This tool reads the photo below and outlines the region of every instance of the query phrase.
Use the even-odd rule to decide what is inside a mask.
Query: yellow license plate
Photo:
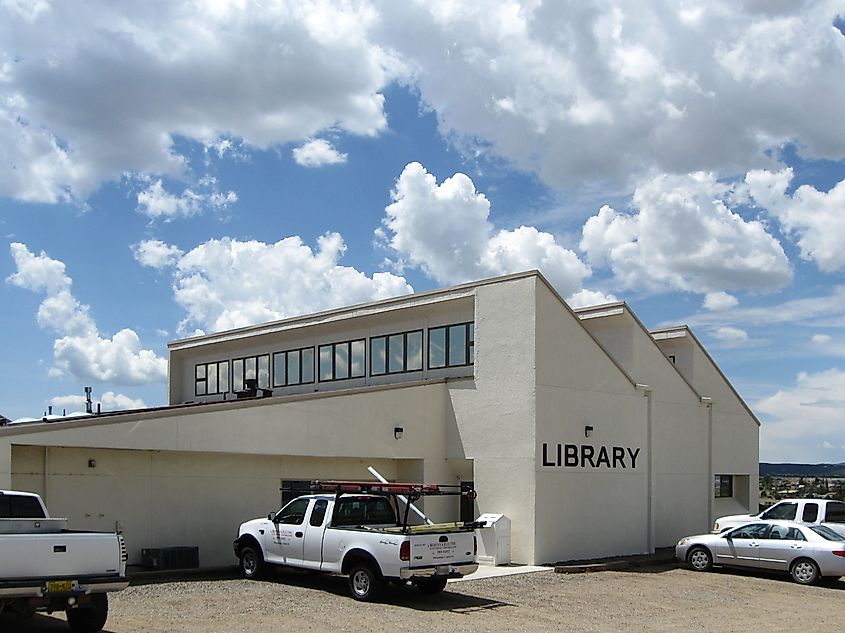
[[[53,593],[68,592],[72,591],[73,581],[69,580],[62,580],[60,581],[48,581],[46,586],[47,592]]]

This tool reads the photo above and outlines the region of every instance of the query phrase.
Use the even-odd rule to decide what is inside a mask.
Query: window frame
[[[426,365],[428,370],[444,369],[456,367],[466,367],[474,365],[474,352],[475,348],[474,325],[474,320],[462,322],[441,325],[428,328],[426,340]],[[450,329],[456,327],[464,326],[464,333],[465,339],[464,348],[464,352],[467,362],[461,363],[451,363]],[[444,330],[444,356],[445,364],[442,366],[431,366],[431,332],[435,330],[440,330]],[[472,330],[472,337],[470,337],[470,330]]]
[[[256,387],[259,389],[271,389],[272,379],[272,367],[271,365],[272,355],[269,353],[259,354],[235,358],[231,360],[231,375],[230,388],[233,393],[246,390],[246,368],[245,361],[253,359],[255,362],[255,371]],[[266,386],[262,386],[259,381],[259,358],[266,357],[268,364],[267,373],[268,381]],[[234,367],[237,362],[243,363],[242,377],[241,379],[242,383],[239,390],[235,388],[235,371]]]
[[[279,388],[299,385],[312,384],[315,382],[316,368],[317,366],[315,345],[279,351],[271,353],[272,381],[271,379],[272,388]],[[289,381],[288,362],[288,354],[299,352],[299,375],[300,379],[297,383]],[[309,350],[312,352],[312,370],[310,380],[303,380],[303,352]],[[277,383],[276,376],[276,356],[284,355],[285,379],[284,383]]]
[[[367,346],[367,337],[358,338],[317,345],[315,357],[315,371],[318,383],[323,383],[364,378],[367,376],[367,365],[368,361]],[[347,376],[337,377],[337,354],[336,349],[340,346],[346,346],[348,374]],[[353,375],[353,357],[352,348],[354,343],[362,343],[363,351],[364,356],[360,374]],[[331,350],[331,378],[322,378],[322,369],[321,362],[322,350],[327,348]]]
[[[382,376],[397,375],[420,372],[424,370],[425,331],[421,328],[412,330],[392,333],[375,336],[369,338],[369,346],[368,371],[370,376]],[[390,337],[402,336],[402,346],[403,350],[402,359],[402,369],[398,371],[390,371]],[[408,335],[417,334],[418,332],[420,336],[420,368],[408,369]],[[384,344],[384,371],[380,372],[373,372],[373,341],[382,340]]]
[[[733,483],[734,475],[716,474],[714,477],[714,498],[733,498]],[[725,482],[727,482],[727,493],[725,493]]]
[[[228,359],[213,361],[205,363],[195,363],[195,397],[221,395],[229,392],[229,387],[231,387],[230,374],[230,370],[231,362]],[[216,366],[217,380],[217,390],[212,392],[208,391],[208,385],[209,367]],[[220,390],[220,365],[226,363],[226,380],[227,386],[226,390]],[[205,367],[205,376],[202,380],[197,377],[197,371],[200,366]],[[201,382],[205,384],[206,388],[204,393],[199,393],[198,386]]]

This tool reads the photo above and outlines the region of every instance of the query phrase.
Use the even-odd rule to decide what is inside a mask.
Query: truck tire
[[[366,602],[375,600],[380,593],[383,585],[383,581],[380,575],[368,563],[355,563],[349,571],[348,582],[349,590],[352,597],[357,600]]]
[[[108,604],[107,593],[91,594],[89,603],[79,607],[66,610],[66,617],[72,633],[97,633],[102,630],[106,622],[108,615]]]
[[[251,545],[242,547],[239,560],[242,572],[245,578],[250,579],[259,579],[263,578],[266,572],[266,567],[261,550]]]
[[[418,581],[417,585],[420,591],[425,594],[436,594],[442,592],[445,588],[447,584],[447,577],[443,576],[435,576],[437,577]]]

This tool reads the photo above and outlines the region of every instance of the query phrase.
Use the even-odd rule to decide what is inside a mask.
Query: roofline
[[[624,369],[602,344],[586,327],[576,312],[562,297],[540,271],[534,271],[538,277],[571,315],[577,323],[596,345],[630,383],[636,389],[638,384],[633,377]]]
[[[319,324],[327,321],[360,316],[359,312],[387,308],[400,309],[405,304],[428,300],[432,302],[456,299],[471,296],[473,291],[478,287],[537,276],[544,278],[537,269],[525,271],[456,285],[444,288],[412,293],[369,302],[361,303],[283,319],[226,330],[209,334],[170,341],[167,345],[169,352],[262,334],[266,334],[292,328]]]
[[[710,354],[691,329],[686,325],[677,326],[660,328],[651,331],[652,335],[664,333],[683,333],[691,338],[716,370],[719,375],[754,421],[761,428],[761,422],[730,381]]]
[[[665,359],[665,360],[689,388],[700,402],[702,396],[680,371],[675,363],[671,362],[667,355],[657,343],[652,334],[645,326],[636,314],[625,301],[617,302],[584,308],[576,311],[585,313],[592,312],[600,313],[614,309],[621,309],[621,314],[626,314],[632,318],[635,323],[647,337],[651,343]],[[602,314],[594,314],[594,318],[601,318]]]
[[[439,378],[379,385],[371,385],[326,391],[280,396],[270,396],[180,404],[107,412],[93,415],[65,417],[48,421],[43,419],[28,423],[21,423],[0,427],[0,438],[92,426],[123,423],[135,420],[144,421],[175,415],[201,413],[209,409],[221,411],[252,407],[354,395],[373,392],[452,383],[464,380],[473,380],[469,375]]]

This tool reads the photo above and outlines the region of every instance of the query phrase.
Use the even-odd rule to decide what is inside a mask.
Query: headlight
[[[714,526],[713,530],[718,532],[720,528],[719,524],[717,521],[715,524],[714,522]]]
[[[687,538],[683,538],[679,540],[678,545],[678,546],[682,546],[686,544],[687,543],[689,539]]]

